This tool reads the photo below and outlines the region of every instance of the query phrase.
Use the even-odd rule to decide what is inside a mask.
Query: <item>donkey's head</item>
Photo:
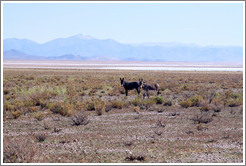
[[[140,79],[139,77],[139,84],[141,89],[143,87],[144,83],[143,79]]]
[[[124,86],[125,83],[124,78],[120,78],[121,84],[121,86]]]

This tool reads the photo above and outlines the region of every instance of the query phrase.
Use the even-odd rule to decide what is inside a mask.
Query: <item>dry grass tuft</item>
[[[88,116],[84,111],[80,111],[80,112],[76,114],[71,118],[72,122],[72,125],[78,126],[81,125],[87,125],[89,122]]]
[[[33,143],[28,139],[20,139],[15,138],[11,139],[4,139],[3,150],[3,162],[6,163],[27,163],[34,162],[34,157],[38,150],[39,149],[36,149]]]
[[[99,98],[95,100],[94,99],[95,110],[98,116],[102,115],[105,111],[105,105],[106,105],[104,101]]]
[[[34,118],[38,120],[39,121],[43,120],[45,118],[46,114],[42,112],[37,112],[36,114],[35,112]]]
[[[212,121],[213,119],[213,114],[210,112],[201,112],[196,114],[190,119],[196,124],[204,123],[208,123]]]
[[[47,134],[43,133],[35,135],[35,137],[38,142],[42,142],[46,140],[47,136]]]

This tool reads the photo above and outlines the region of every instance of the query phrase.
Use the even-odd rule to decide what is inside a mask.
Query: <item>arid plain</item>
[[[4,67],[3,76],[3,138],[4,162],[61,163],[182,163],[243,163],[243,72],[224,71],[157,71],[78,69],[12,68]],[[120,84],[120,80],[123,76],[127,82],[137,81],[142,77],[146,83],[159,83],[160,93],[157,97],[154,92],[150,92],[150,98],[143,99],[143,89],[138,96],[136,90],[131,90],[126,98],[124,89]]]

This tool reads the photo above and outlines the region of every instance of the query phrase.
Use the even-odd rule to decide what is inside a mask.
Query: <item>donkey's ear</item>
[[[120,79],[121,81],[121,78]]]

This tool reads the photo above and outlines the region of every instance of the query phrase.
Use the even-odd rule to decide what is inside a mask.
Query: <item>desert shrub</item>
[[[166,106],[172,106],[172,101],[170,100],[164,100],[163,105]]]
[[[182,101],[178,104],[181,104],[179,105],[185,108],[192,107],[196,106],[199,107],[203,101],[203,97],[200,95],[196,95],[194,96],[193,96],[189,98],[184,101]]]
[[[211,115],[214,115],[209,112],[202,112],[195,114],[191,119],[194,123],[198,124],[203,123],[208,123],[212,121],[213,120],[213,116]]]
[[[47,122],[45,122],[43,123],[43,127],[45,130],[49,130],[51,128],[51,124]]]
[[[38,142],[42,142],[45,141],[46,137],[47,139],[47,134],[43,133],[35,135],[35,137]]]
[[[51,98],[52,94],[50,92],[46,90],[47,91],[43,91],[39,90],[41,91],[37,91],[30,94],[29,99],[29,106],[41,106],[42,108],[46,107],[47,101],[48,100]]]
[[[141,99],[138,97],[130,101],[131,104],[135,106],[139,106],[142,105],[143,102],[142,99]]]
[[[99,116],[102,115],[105,111],[105,102],[99,98],[94,100],[95,110],[98,116],[99,114]]]
[[[210,107],[210,109],[214,111],[215,112],[221,112],[222,108],[222,105],[217,105],[211,104]]]
[[[95,110],[95,103],[93,101],[89,101],[89,100],[85,102],[85,107],[87,111],[90,111]]]
[[[66,96],[67,98],[70,103],[75,103],[77,98],[77,94],[75,88],[75,86],[73,84],[69,83],[66,87],[66,93],[67,91]]]
[[[12,116],[13,114],[14,119],[15,119],[19,118],[22,114],[22,111],[18,110],[16,111],[11,111]]]
[[[36,112],[39,108],[39,106],[30,106],[29,108],[28,106],[28,111],[31,112]]]
[[[238,98],[232,98],[228,100],[225,102],[225,105],[230,107],[234,107],[242,105],[243,101],[242,99]]]
[[[164,128],[166,125],[166,121],[162,120],[163,119],[158,119],[156,123],[157,128],[158,127],[160,127]]]
[[[124,105],[124,102],[120,100],[114,100],[110,103],[112,103],[112,107],[115,108],[122,109]]]
[[[198,127],[196,127],[198,131],[207,130],[208,128],[203,126],[201,123],[196,126]]]
[[[138,106],[133,106],[133,108],[132,108],[134,112],[138,113],[139,115],[140,111],[140,107]]]
[[[211,101],[212,104],[219,105],[224,105],[224,100],[227,100],[224,98],[226,97],[219,93],[214,93],[213,97]]]
[[[19,139],[15,138],[11,139],[4,138],[3,141],[4,141],[3,146],[3,162],[6,163],[27,163],[34,162],[34,157],[37,150],[31,141],[27,139]]]
[[[200,109],[202,111],[208,111],[212,108],[210,106],[206,104],[207,105],[203,105]]]
[[[77,101],[75,105],[76,106],[76,110],[84,110],[85,108],[85,103],[80,101]]]
[[[38,112],[34,114],[34,118],[38,120],[39,121],[43,120],[44,119],[46,114],[42,112]]]
[[[108,112],[113,108],[111,102],[106,102],[105,105],[105,112]]]
[[[172,91],[169,89],[165,89],[164,92],[165,95],[171,95]]]
[[[3,107],[4,112],[7,111],[15,111],[15,107],[12,103],[8,102],[4,102]]]
[[[162,104],[164,102],[164,98],[160,96],[155,97],[154,99],[157,105],[158,104]]]
[[[148,99],[143,101],[143,105],[148,106],[154,106],[152,105],[156,104],[156,102],[154,98],[150,98]]]
[[[196,95],[188,99],[191,100],[192,104],[192,106],[197,106],[198,108],[203,101],[203,97],[200,95]]]
[[[72,125],[78,126],[81,125],[87,125],[89,122],[88,115],[83,111],[81,111],[77,113],[71,118],[72,122]]]
[[[187,108],[192,106],[192,102],[190,100],[187,100],[179,102],[179,105],[184,108]]]
[[[243,94],[241,93],[234,93],[231,91],[227,91],[223,93],[215,93],[213,99],[212,98],[212,103],[216,105],[223,105],[231,107],[234,107],[239,106],[243,104]]]
[[[10,93],[10,90],[8,89],[3,89],[3,94],[6,95]]]
[[[124,159],[127,161],[131,161],[129,162],[136,161],[145,161],[145,157],[141,155],[132,155],[132,154],[128,156]]]
[[[74,106],[71,104],[67,102],[53,102],[55,103],[50,103],[49,106],[50,111],[56,114],[59,114],[63,116],[69,116],[73,114],[74,110]]]

